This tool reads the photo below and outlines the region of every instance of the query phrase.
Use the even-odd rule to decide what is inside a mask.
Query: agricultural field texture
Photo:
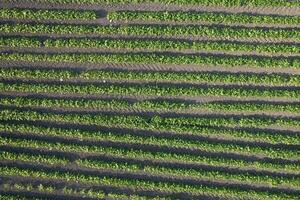
[[[300,200],[300,1],[293,0],[83,0],[0,0],[0,200],[85,200]]]

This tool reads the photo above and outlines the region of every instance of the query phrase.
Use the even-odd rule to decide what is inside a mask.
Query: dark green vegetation
[[[228,13],[198,12],[191,12],[169,11],[159,11],[161,12],[153,11],[152,12],[146,11],[142,11],[138,12],[136,11],[116,11],[108,13],[108,19],[112,21],[125,21],[130,22],[135,20],[140,21],[146,21],[169,22],[188,22],[186,23],[199,22],[221,23],[232,24],[236,23],[240,24],[242,23],[246,24],[248,23],[275,24],[299,24],[300,20],[300,16],[291,16],[269,15],[263,15],[243,14],[245,13],[237,14]]]
[[[191,199],[244,200],[250,198],[256,200],[298,200],[300,193],[300,72],[300,46],[299,16],[283,16],[279,8],[277,13],[260,15],[249,11],[242,13],[217,12],[167,11],[129,11],[118,6],[129,1],[82,0],[50,0],[46,6],[39,0],[40,5],[48,9],[36,9],[24,8],[0,9],[0,191],[0,199],[16,200],[69,199],[87,199],[174,200]],[[166,1],[160,3],[185,5],[260,6],[297,6],[299,2],[277,1],[205,1]],[[159,1],[137,0],[129,3],[157,3]],[[112,9],[100,8],[101,3],[113,5]],[[283,28],[286,24],[295,28]],[[92,7],[84,7],[92,4],[98,4]]]
[[[91,11],[86,11],[80,12],[82,11],[66,10],[40,10],[20,9],[0,9],[0,18],[7,19],[25,19],[46,20],[71,20],[75,19],[80,20],[91,20],[96,19],[97,16],[95,12]]]

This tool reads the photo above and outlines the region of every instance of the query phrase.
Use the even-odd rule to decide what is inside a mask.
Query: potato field
[[[300,200],[300,1],[294,0],[45,0],[0,0],[0,200],[97,200],[296,200]]]

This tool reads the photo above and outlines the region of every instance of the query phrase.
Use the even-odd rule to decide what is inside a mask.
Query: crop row
[[[33,197],[27,198],[22,196],[16,195],[8,195],[0,194],[0,200],[41,200],[43,199]]]
[[[3,47],[8,47],[6,46],[13,47],[39,47],[41,46],[41,42],[39,40],[28,38],[5,38],[1,37],[0,40],[0,46]]]
[[[57,62],[91,63],[131,63],[154,64],[187,64],[208,65],[232,67],[241,66],[259,67],[268,68],[300,68],[300,59],[297,57],[278,57],[250,56],[221,55],[201,54],[186,54],[176,53],[172,54],[154,53],[129,53],[97,53],[99,54],[91,53],[86,53],[78,54],[70,53],[48,54],[44,54],[18,53],[0,53],[0,60],[15,61],[23,61],[36,62],[40,61]]]
[[[131,194],[129,195],[118,193],[106,193],[102,190],[96,189],[89,188],[91,189],[84,189],[65,186],[62,188],[61,186],[57,186],[53,184],[46,184],[38,183],[40,184],[33,183],[35,184],[28,182],[30,183],[5,183],[2,185],[3,189],[8,190],[13,190],[27,192],[37,191],[42,193],[45,194],[56,194],[61,195],[59,194],[68,195],[73,195],[85,197],[89,197],[101,199],[107,198],[118,199],[126,199],[130,197],[131,200],[159,200],[157,199],[166,200],[170,200],[170,198],[166,197],[152,197],[154,198],[149,197]],[[31,198],[23,198],[15,195],[15,196],[11,195],[7,196],[8,195],[0,195],[0,200],[2,198],[6,200],[39,200],[39,198],[29,197]]]
[[[171,117],[166,114],[166,116],[154,114],[147,116],[142,117],[138,115],[134,114],[128,115],[119,115],[117,116],[104,113],[95,114],[93,113],[84,115],[74,114],[69,114],[61,115],[53,113],[46,114],[42,115],[37,112],[24,111],[19,113],[20,115],[16,114],[20,111],[14,110],[5,110],[5,109],[1,111],[3,119],[15,118],[17,120],[35,119],[36,120],[53,120],[61,118],[61,121],[69,121],[70,119],[79,120],[78,122],[84,122],[92,124],[103,124],[112,125],[115,123],[117,124],[131,127],[140,124],[139,127],[145,127],[157,128],[161,126],[170,127],[168,126],[181,127],[185,127],[189,126],[194,127],[201,126],[232,127],[268,127],[274,125],[285,127],[290,126],[296,128],[300,126],[300,122],[298,118],[279,117],[257,116],[252,115],[248,116],[221,116],[209,115],[187,116],[177,116]]]
[[[209,85],[199,86],[195,86],[165,85],[149,84],[146,86],[142,84],[134,84],[110,83],[108,82],[100,84],[72,84],[60,82],[56,83],[12,83],[0,82],[0,91],[11,92],[23,92],[46,93],[92,94],[118,94],[141,95],[173,96],[199,96],[203,95],[216,96],[248,97],[277,97],[300,98],[300,90],[296,88],[275,88],[271,87],[261,88],[250,88],[243,86],[238,86],[230,87]]]
[[[248,52],[271,53],[299,53],[300,49],[299,45],[287,44],[270,44],[266,43],[262,44],[237,43],[233,42],[215,41],[192,41],[190,42],[186,41],[166,40],[150,39],[152,40],[138,39],[132,39],[128,40],[124,39],[59,39],[55,40],[48,39],[42,44],[46,47],[65,47],[88,48],[110,48],[121,49],[138,50],[142,49],[157,50],[162,50],[166,51],[171,50],[205,50],[228,51],[241,51]]]
[[[117,49],[140,50],[158,50],[163,51],[186,50],[190,50],[227,51],[237,51],[248,52],[271,53],[300,53],[300,49],[299,45],[289,44],[270,44],[266,43],[262,44],[237,43],[235,42],[213,41],[192,41],[190,42],[186,41],[166,40],[150,39],[152,40],[140,39],[47,39],[43,41],[33,38],[0,38],[0,45],[3,46],[22,47],[26,46],[31,47],[55,47],[59,48],[63,47],[82,48],[98,48]]]
[[[170,130],[180,134],[187,133],[195,135],[206,136],[223,137],[227,137],[237,139],[244,139],[252,141],[257,141],[257,137],[261,139],[258,141],[262,141],[275,144],[277,143],[290,144],[299,144],[299,136],[295,134],[295,135],[292,134],[282,133],[278,131],[277,132],[269,131],[257,130],[253,131],[245,130],[238,130],[226,129],[224,128],[220,129],[212,127],[203,127],[200,126],[196,127],[184,127],[178,128],[172,127]],[[164,131],[169,131],[168,129],[164,129],[163,127],[159,127],[159,130]],[[33,131],[35,130],[27,129],[23,129],[29,131]],[[150,130],[156,130],[154,129],[149,129],[150,127],[147,128]],[[24,127],[20,127],[18,128],[22,128]],[[139,127],[138,125],[136,128]]]
[[[140,147],[132,148],[121,147],[112,145],[108,146],[97,144],[99,145],[88,145],[87,143],[79,142],[81,143],[75,142],[71,143],[67,141],[60,142],[46,138],[40,138],[36,140],[28,138],[24,139],[12,138],[7,138],[10,136],[16,137],[17,135],[8,132],[5,137],[0,136],[2,144],[9,145],[13,147],[32,148],[42,148],[66,152],[79,153],[95,153],[99,155],[113,156],[113,157],[133,159],[139,158],[140,159],[149,159],[157,161],[170,162],[181,162],[191,164],[197,164],[209,166],[218,166],[223,168],[233,167],[237,167],[241,169],[246,169],[253,168],[261,172],[261,170],[270,170],[273,172],[286,172],[299,173],[299,164],[288,163],[271,163],[266,161],[250,160],[247,161],[239,158],[230,158],[211,155],[203,156],[205,155],[193,155],[185,153],[174,153],[167,151],[163,151],[158,149],[154,151]],[[19,136],[26,136],[25,133],[19,132]],[[176,167],[179,171],[183,169]],[[298,185],[296,182],[292,185]],[[292,182],[292,178],[288,180]],[[260,180],[259,177],[256,181]],[[52,159],[51,162],[55,162]],[[223,178],[227,176],[225,174]]]
[[[43,134],[58,135],[60,134],[66,136],[71,137],[75,135],[80,138],[88,137],[89,139],[93,138],[102,141],[107,141],[122,142],[145,145],[155,145],[163,147],[168,146],[180,148],[183,147],[203,151],[217,152],[236,153],[251,155],[260,155],[275,158],[296,158],[300,156],[298,151],[294,149],[290,149],[285,147],[260,147],[255,144],[236,144],[233,142],[229,144],[223,143],[219,141],[211,141],[203,139],[200,139],[196,141],[193,139],[175,136],[175,134],[171,139],[170,136],[167,137],[162,134],[156,135],[138,135],[130,132],[130,131],[120,134],[120,132],[114,133],[116,132],[102,131],[98,132],[92,131],[82,131],[78,130],[74,131],[66,130],[62,130],[59,132],[55,131],[56,129],[50,131],[46,129],[42,131],[38,129],[30,131],[36,133],[43,132]]]
[[[68,4],[72,3],[77,4],[85,4],[89,5],[94,4],[128,4],[149,3],[153,3],[170,4],[185,5],[192,4],[190,5],[213,6],[224,6],[228,7],[233,6],[256,6],[254,7],[263,6],[299,6],[300,4],[298,1],[272,0],[274,1],[256,0],[249,0],[245,1],[237,0],[213,0],[215,1],[207,0],[163,0],[159,1],[155,0],[133,0],[135,1],[129,0],[47,0],[46,2],[55,3]],[[44,2],[46,1],[44,0],[37,0],[40,2]]]
[[[51,108],[77,108],[100,109],[104,108],[107,109],[134,109],[151,110],[172,110],[176,111],[181,110],[185,111],[189,110],[202,109],[216,111],[262,111],[283,112],[300,113],[300,104],[277,103],[257,102],[221,102],[223,101],[216,102],[198,103],[180,102],[169,100],[147,100],[135,102],[132,102],[120,99],[75,99],[33,98],[24,97],[6,98],[4,97],[0,99],[0,105],[13,105],[21,107],[24,106],[31,106]]]
[[[113,161],[111,160],[105,160],[93,159],[87,158],[89,159],[78,159],[74,162],[81,167],[86,167],[96,169],[106,169],[119,170],[133,172],[139,172],[141,171],[157,175],[162,174],[172,176],[178,176],[182,177],[191,178],[214,179],[226,181],[235,181],[252,184],[258,183],[259,184],[265,184],[276,187],[282,185],[287,185],[291,186],[296,187],[300,186],[300,180],[294,177],[267,177],[264,175],[257,175],[246,173],[233,173],[215,170],[199,169],[187,169],[183,170],[179,168],[176,168],[164,166],[157,166],[154,164],[145,164],[137,162],[131,163],[121,161],[117,159]],[[40,155],[36,153],[26,153],[18,154],[4,151],[0,154],[0,158],[13,161],[17,160],[26,162],[30,162],[36,158],[36,157],[41,158],[41,157],[48,161],[48,156],[44,155]],[[55,165],[61,165],[60,162],[54,159],[49,162],[42,162],[38,159],[36,163],[41,163]]]
[[[46,20],[73,20],[77,19],[78,20],[91,20],[96,19],[97,15],[94,11],[86,11],[66,10],[43,10],[23,9],[2,9],[4,8],[0,9],[0,18],[7,19],[25,19]]]
[[[42,193],[45,194],[50,194],[52,193],[68,195],[83,195],[86,197],[94,197],[103,199],[105,197],[105,193],[102,191],[84,190],[75,190],[71,188],[65,187],[61,189],[61,188],[58,189],[52,186],[44,184],[35,185],[29,184],[15,183],[13,184],[3,184],[2,187],[5,190],[11,190],[23,192],[33,192],[37,191]],[[31,198],[19,198],[18,196],[14,196],[10,195],[12,196],[7,198],[7,199],[18,200],[32,199],[34,200],[39,198],[35,198],[29,197]]]
[[[241,23],[248,24],[246,23],[265,24],[295,24],[295,25],[300,23],[300,17],[298,16],[267,15],[246,13],[235,13],[213,12],[177,11],[125,11],[115,11],[109,12],[107,18],[111,21],[122,21],[131,22],[135,20],[140,21],[170,22],[198,22],[221,23],[231,24],[237,23]]]
[[[215,186],[196,184],[190,184],[178,183],[166,181],[161,181],[159,182],[134,178],[122,178],[106,176],[88,175],[83,174],[76,172],[69,172],[53,171],[53,172],[41,169],[33,169],[17,167],[7,167],[3,166],[1,168],[0,174],[9,176],[16,175],[26,177],[33,177],[41,179],[56,179],[63,180],[72,181],[84,184],[87,183],[98,185],[96,184],[119,187],[136,188],[136,187],[144,189],[153,190],[167,191],[172,192],[180,192],[185,191],[194,194],[203,194],[211,196],[224,196],[234,198],[240,197],[244,197],[250,195],[255,198],[260,199],[267,199],[271,196],[272,200],[291,199],[297,199],[297,195],[291,195],[284,193],[277,194],[272,192],[257,191],[249,189],[231,188],[226,187],[222,186]]]
[[[2,78],[24,78],[28,79],[39,78],[44,78],[57,80],[61,79],[65,80],[79,78],[79,79],[94,80],[130,80],[171,82],[175,81],[179,82],[202,83],[216,83],[239,84],[261,84],[275,86],[300,86],[300,75],[292,74],[260,74],[242,73],[220,72],[193,72],[159,71],[150,71],[128,70],[120,70],[112,69],[114,70],[104,69],[83,70],[61,69],[33,69],[25,68],[21,69],[15,68],[0,68],[0,73]]]
[[[205,25],[194,26],[190,25],[184,26],[163,25],[159,26],[155,25],[128,25],[124,26],[116,25],[63,25],[37,24],[6,24],[4,23],[0,25],[0,31],[4,33],[24,33],[47,34],[56,34],[79,35],[93,34],[100,35],[120,35],[141,36],[170,37],[180,37],[184,36],[189,37],[216,37],[236,39],[247,38],[261,38],[267,39],[271,38],[276,39],[287,39],[300,40],[300,31],[296,29],[274,28],[263,28],[229,27],[220,27]]]
[[[250,154],[254,152],[258,154],[267,155],[273,157],[297,157],[298,153],[296,150],[272,147],[257,147],[251,143],[247,145],[245,144],[235,144],[234,142],[231,144],[224,144],[221,142],[205,141],[205,139],[197,141],[184,137],[184,134],[180,135],[175,135],[171,138],[167,135],[162,134],[149,136],[148,138],[143,135],[135,134],[127,131],[121,135],[119,131],[114,133],[106,131],[95,132],[85,131],[77,131],[63,130],[56,132],[55,129],[51,131],[37,129],[35,126],[31,130],[29,126],[25,128],[21,126],[21,128],[33,133],[42,132],[57,135],[61,134],[67,136],[72,136],[79,135],[76,137],[81,137],[85,136],[89,138],[93,137],[102,140],[111,140],[121,142],[148,144],[163,146],[168,145],[175,147],[187,147],[204,151],[208,150],[214,152],[236,152]],[[0,118],[6,120],[23,120],[30,119],[34,121],[37,120],[45,120],[56,121],[53,119],[56,115],[58,121],[69,123],[76,122],[83,124],[89,124],[106,125],[101,119],[105,117],[112,120],[108,125],[113,126],[120,126],[128,128],[138,128],[147,130],[145,122],[141,125],[133,126],[139,123],[132,120],[139,120],[138,116],[135,117],[131,116],[132,124],[120,123],[116,123],[118,121],[112,117],[102,116],[94,117],[83,115],[82,116],[86,120],[78,121],[71,121],[71,120],[70,114],[66,116],[62,115],[53,114],[49,116],[49,114],[44,115],[32,112],[17,112],[11,111],[13,115],[19,113],[27,116],[36,115],[31,118],[7,116]],[[160,128],[167,128],[162,126],[164,124],[153,125],[149,123],[150,130],[160,130]],[[100,119],[98,123],[91,123],[91,121],[96,119]],[[177,124],[177,129],[183,129],[184,125],[178,126]],[[113,116],[116,118],[123,118],[121,117]],[[78,114],[72,117],[78,117]],[[66,119],[68,116],[70,119]],[[297,138],[297,135],[293,136]],[[3,113],[5,113],[5,109]]]

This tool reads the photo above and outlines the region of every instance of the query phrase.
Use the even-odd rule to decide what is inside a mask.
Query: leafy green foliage
[[[207,26],[209,25],[194,26],[190,25],[184,26],[173,26],[169,25],[165,26],[147,25],[129,25],[123,26],[109,25],[105,26],[97,25],[99,26],[91,25],[58,25],[36,24],[35,25],[29,24],[6,24],[4,23],[0,25],[0,31],[7,33],[20,33],[57,34],[65,34],[72,35],[70,34],[83,35],[89,34],[104,35],[120,35],[143,36],[147,35],[150,36],[157,36],[161,37],[163,36],[172,37],[176,36],[201,37],[215,37],[236,39],[247,38],[260,38],[264,39],[268,38],[279,39],[291,39],[300,40],[300,32],[296,29],[272,28],[257,28],[223,27]]]
[[[137,187],[150,190],[157,190],[170,191],[177,192],[182,190],[196,194],[203,194],[217,196],[237,197],[246,196],[250,194],[257,198],[261,198],[268,197],[270,194],[274,200],[283,200],[284,198],[297,199],[297,197],[292,195],[284,194],[278,194],[270,192],[266,192],[254,191],[250,189],[232,188],[228,188],[220,186],[196,185],[167,182],[153,182],[146,180],[135,179],[125,178],[115,178],[106,176],[102,177],[90,175],[85,175],[72,172],[61,172],[57,171],[51,172],[43,170],[35,170],[25,169],[14,167],[1,167],[0,174],[5,175],[17,175],[25,177],[38,177],[41,179],[49,178],[56,179],[72,181],[83,183],[102,184],[110,186],[125,187],[123,186],[131,188]]]
[[[38,83],[36,84],[20,83],[13,84],[3,83],[0,82],[0,91],[12,92],[13,91],[25,92],[48,93],[62,93],[89,94],[120,94],[143,95],[171,96],[197,96],[201,95],[220,96],[247,97],[283,97],[294,98],[296,99],[300,97],[300,90],[294,89],[287,90],[284,88],[266,88],[262,89],[246,88],[242,86],[237,86],[233,88],[228,88],[220,86],[213,86],[215,85],[204,87],[198,86],[192,86],[188,87],[173,85],[168,86],[164,85],[163,86],[157,85],[150,85],[150,84],[146,86],[137,84],[138,85],[124,85],[108,83],[104,83],[101,85],[90,84],[88,85],[75,85],[64,83],[48,84]]]
[[[135,128],[149,130],[173,131],[181,134],[192,133],[202,135],[219,136],[224,135],[230,138],[242,139],[242,138],[259,141],[267,141],[273,143],[295,143],[299,142],[299,136],[295,134],[294,136],[285,134],[282,135],[274,133],[257,132],[253,133],[245,131],[229,131],[215,130],[212,128],[207,128],[200,126],[201,124],[219,126],[223,127],[226,126],[265,126],[269,123],[272,124],[299,123],[297,120],[291,120],[287,119],[283,120],[279,119],[273,119],[263,118],[252,124],[251,123],[254,117],[246,117],[238,119],[222,117],[208,118],[208,120],[205,116],[199,117],[191,117],[187,118],[175,117],[164,117],[154,116],[150,118],[137,115],[124,116],[122,115],[111,115],[113,116],[102,114],[95,115],[65,114],[46,114],[30,111],[24,112],[12,110],[3,110],[1,113],[1,119],[6,120],[24,120],[28,119],[35,120],[47,120],[73,123],[108,126],[114,126],[130,128]],[[191,121],[188,125],[187,121]],[[174,123],[178,122],[178,124]]]
[[[283,112],[300,113],[300,104],[276,103],[270,103],[248,102],[221,102],[196,103],[182,102],[178,102],[170,100],[150,100],[140,101],[132,103],[128,101],[124,100],[110,99],[107,100],[103,99],[98,100],[88,99],[71,99],[33,98],[29,98],[17,97],[15,98],[0,98],[0,104],[5,105],[13,105],[21,107],[25,106],[32,106],[54,108],[54,107],[61,108],[77,108],[100,109],[104,108],[107,109],[140,109],[145,110],[149,109],[154,110],[163,110],[176,111],[181,110],[186,111],[198,109],[202,109],[214,111],[262,111]]]
[[[284,185],[288,185],[296,187],[300,185],[300,180],[292,177],[288,178],[283,177],[279,176],[271,177],[267,177],[263,175],[257,175],[246,173],[227,172],[215,170],[199,169],[185,169],[183,170],[177,167],[166,167],[151,165],[147,165],[136,163],[125,163],[119,160],[111,161],[87,159],[77,159],[75,162],[78,166],[98,169],[121,170],[131,172],[140,172],[141,170],[152,174],[159,174],[163,173],[167,175],[183,176],[188,178],[192,177],[196,178],[216,179],[217,178],[226,181],[235,181],[251,183],[259,183],[266,184],[274,186]],[[49,156],[39,155],[38,153],[30,154],[19,154],[15,153],[3,152],[1,154],[1,158],[7,160],[20,160],[24,162],[30,162],[35,159],[35,163],[41,163],[41,158],[48,159]],[[53,161],[49,164],[60,164],[60,162],[55,162],[56,160]],[[8,157],[2,157],[2,155],[6,156]],[[39,158],[36,161],[35,158]],[[24,187],[20,188],[24,190]],[[26,187],[28,188],[28,184]]]
[[[76,71],[77,70],[57,69],[28,69],[0,68],[0,76],[7,78],[27,78],[25,79],[43,78],[59,80],[61,79],[66,80],[72,79],[103,80],[130,80],[171,82],[178,81],[176,82],[199,83],[217,83],[240,84],[260,84],[279,86],[300,86],[300,75],[286,74],[278,74],[274,73],[270,74],[240,73],[220,72],[185,72],[153,71],[122,70],[102,70],[100,69]]]
[[[241,23],[248,24],[246,23],[265,24],[295,24],[295,25],[300,23],[300,16],[291,16],[269,15],[261,15],[257,14],[255,15],[247,13],[237,13],[231,14],[233,13],[209,12],[200,12],[178,11],[112,11],[114,12],[109,12],[107,18],[111,21],[123,21],[130,22],[135,20],[140,21],[149,21],[172,22],[189,22],[187,23],[196,22],[224,23],[228,24],[235,23]]]
[[[0,18],[9,19],[24,19],[45,20],[75,20],[73,19],[82,20],[91,20],[96,19],[97,15],[94,11],[85,11],[65,10],[41,10],[21,9],[6,9],[2,8],[1,10],[0,8]]]
[[[14,60],[35,62],[39,61],[60,62],[89,63],[121,63],[166,64],[188,64],[207,65],[231,67],[239,66],[242,67],[250,66],[253,67],[276,68],[300,68],[300,59],[296,57],[290,57],[292,58],[284,57],[264,57],[244,56],[226,55],[222,56],[218,56],[207,54],[177,54],[171,55],[155,53],[149,53],[145,54],[137,53],[128,54],[118,53],[94,54],[96,53],[82,54],[63,53],[57,54],[48,54],[4,53],[0,53],[0,60],[14,61]]]

